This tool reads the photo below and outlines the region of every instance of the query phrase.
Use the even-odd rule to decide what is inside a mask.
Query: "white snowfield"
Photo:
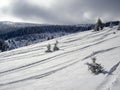
[[[117,25],[116,27],[110,28],[106,28],[105,27],[103,31],[94,32],[93,30],[68,35],[58,38],[40,43],[31,45],[26,47],[23,47],[18,49],[0,53],[0,90],[120,90],[120,31],[117,31]],[[95,57],[98,58],[96,62],[101,64],[104,68],[105,69],[105,73],[100,73],[102,74],[95,75],[88,71],[88,66],[85,64],[88,62],[92,62],[91,59],[93,52],[95,53]],[[59,41],[58,45],[60,49],[61,50],[50,53],[45,53],[46,47],[48,44],[52,44],[52,48],[54,44],[57,39]],[[116,31],[116,34],[112,33]]]

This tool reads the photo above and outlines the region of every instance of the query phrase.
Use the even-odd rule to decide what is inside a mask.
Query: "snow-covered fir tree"
[[[56,41],[55,45],[54,43],[53,51],[55,51],[59,50],[58,45],[58,41]]]
[[[97,58],[96,60],[96,57],[92,57],[92,59],[91,57],[92,63],[86,63],[88,66],[88,70],[89,70],[94,74],[98,74],[104,72],[104,69],[102,65],[97,63],[96,62]]]
[[[118,29],[116,30],[120,30],[120,23],[119,21]]]
[[[52,52],[51,47],[51,45],[49,43],[47,46],[47,50],[44,52]]]
[[[103,29],[103,24],[100,18],[99,18],[96,24],[95,23],[94,31],[104,30]]]
[[[113,23],[111,21],[109,27],[112,28],[113,28]]]

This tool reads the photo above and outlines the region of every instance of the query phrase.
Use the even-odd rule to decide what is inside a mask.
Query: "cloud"
[[[37,2],[33,3],[35,1],[33,0],[12,0],[11,5],[10,4],[7,8],[3,8],[5,12],[2,12],[10,16],[21,19],[24,21],[38,22],[42,23],[57,24],[71,24],[88,23],[94,23],[97,18],[100,17],[105,21],[113,20],[117,20],[120,19],[120,11],[119,13],[120,7],[119,5],[120,1],[118,0],[52,0],[52,1],[52,3],[50,3],[51,0],[47,0],[50,2],[47,2],[46,0],[46,5],[43,4],[45,4],[45,0],[44,3],[41,3],[40,0],[34,0]],[[48,6],[49,4],[49,8]]]

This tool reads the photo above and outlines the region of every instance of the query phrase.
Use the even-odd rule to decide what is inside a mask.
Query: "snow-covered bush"
[[[113,32],[113,34],[116,34],[116,32]]]

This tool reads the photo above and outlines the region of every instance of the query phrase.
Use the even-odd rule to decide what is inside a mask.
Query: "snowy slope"
[[[119,83],[120,85],[120,33],[116,28],[118,27],[114,27],[112,28],[106,28],[102,31],[97,32],[89,31],[82,32],[64,36],[62,37],[40,43],[24,47],[18,49],[0,53],[0,90],[119,90],[120,88]],[[95,52],[95,56],[97,57],[97,62],[102,64],[104,67],[106,71],[106,73],[102,73],[98,75],[95,75],[89,72],[88,67],[84,64],[87,62],[91,62],[91,57],[93,52]],[[57,39],[59,42],[59,46],[60,50],[55,52],[49,53],[45,53],[46,47],[48,43],[53,45],[54,44]],[[114,35],[113,32],[117,32]]]

